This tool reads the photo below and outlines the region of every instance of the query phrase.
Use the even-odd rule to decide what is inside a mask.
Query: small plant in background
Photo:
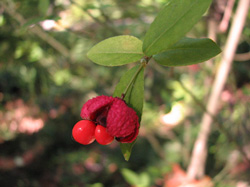
[[[145,172],[143,172],[139,174],[132,171],[126,168],[123,168],[121,172],[124,177],[125,178],[127,182],[133,186],[140,187],[146,187],[150,186],[150,179],[149,175]]]
[[[144,96],[144,70],[148,64],[154,61],[159,64],[165,66],[182,66],[196,64],[207,60],[215,56],[221,52],[220,48],[211,40],[207,38],[198,39],[185,37],[186,33],[196,24],[210,6],[212,0],[168,0],[166,4],[150,26],[145,36],[143,41],[133,36],[123,35],[110,38],[100,42],[90,49],[87,55],[94,63],[105,66],[120,66],[135,62],[140,62],[122,76],[114,91],[113,97],[101,96],[90,100],[82,107],[81,117],[85,120],[77,123],[73,130],[73,135],[76,140],[81,143],[78,138],[82,139],[86,132],[79,130],[78,123],[91,123],[91,134],[86,135],[92,137],[90,144],[93,140],[94,136],[99,143],[102,142],[94,132],[101,125],[111,137],[115,137],[116,140],[120,142],[120,146],[125,160],[129,160],[130,155],[137,136],[142,113]]]

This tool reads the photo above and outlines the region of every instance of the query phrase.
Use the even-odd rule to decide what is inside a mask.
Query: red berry
[[[78,122],[77,122],[73,128],[72,133],[74,140],[79,143],[85,145],[87,145],[91,143],[95,140],[95,132],[96,126],[92,121],[86,120],[82,120]]]
[[[84,119],[89,119],[93,121],[97,124],[105,127],[110,135],[116,138],[116,140],[122,143],[131,143],[137,138],[139,130],[139,118],[133,108],[131,108],[127,105],[125,101],[119,98],[115,97],[109,97],[104,95],[102,96],[98,96],[87,101],[83,106],[81,112],[81,117]]]
[[[100,125],[97,125],[95,131],[95,137],[97,142],[102,145],[106,145],[111,143],[114,139],[114,137],[109,134],[106,130],[106,128]]]

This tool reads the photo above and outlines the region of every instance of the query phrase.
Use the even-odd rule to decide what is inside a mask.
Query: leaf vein
[[[163,36],[161,35],[163,35],[169,30],[171,30],[169,29],[173,27],[173,25],[174,25],[178,22],[189,12],[196,2],[192,2],[194,3],[190,6],[190,8],[186,10],[188,11],[185,11],[183,15],[178,19],[169,27],[156,38],[148,47],[145,51],[145,54],[149,49],[150,48]]]
[[[138,54],[143,55],[143,53],[141,52],[96,52],[93,54]]]

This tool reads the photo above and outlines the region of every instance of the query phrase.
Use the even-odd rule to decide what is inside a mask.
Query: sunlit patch
[[[44,121],[40,118],[36,119],[31,117],[24,117],[21,121],[19,125],[18,131],[22,133],[32,134],[39,131],[40,130],[44,127]]]
[[[67,21],[65,21],[66,19],[63,13],[59,15],[62,15],[62,17],[58,20],[57,21],[53,20],[45,20],[40,22],[40,26],[44,29],[43,30],[49,31],[50,30],[59,31],[63,31],[68,28],[69,28],[71,24]]]
[[[35,105],[26,104],[22,99],[18,99],[13,101],[8,101],[4,107],[4,111],[0,111],[0,135],[3,140],[8,140],[13,138],[19,133],[32,134],[37,132],[41,130],[44,126],[44,120],[41,116],[41,113],[39,108]]]
[[[183,120],[184,116],[184,108],[182,104],[180,103],[178,103],[174,105],[169,113],[162,115],[160,119],[161,123],[165,124],[163,125],[171,126],[175,126],[177,125]]]
[[[41,22],[40,21],[40,26],[45,30],[49,30],[53,29],[56,25],[57,23],[53,20],[45,20]]]
[[[225,102],[230,102],[231,101],[233,97],[232,93],[229,92],[231,91],[225,90],[224,90],[221,95],[221,100]]]

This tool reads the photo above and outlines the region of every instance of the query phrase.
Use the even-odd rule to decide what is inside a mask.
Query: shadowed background
[[[208,102],[210,93],[222,56],[220,55],[211,61],[196,65],[174,68],[162,67],[151,61],[145,72],[145,100],[140,132],[129,162],[124,161],[118,144],[114,142],[106,147],[95,143],[87,146],[83,146],[73,141],[70,134],[73,126],[80,118],[80,111],[83,104],[89,99],[98,95],[112,95],[115,87],[123,73],[136,64],[110,68],[97,65],[87,59],[86,54],[93,45],[106,38],[123,34],[136,36],[142,40],[150,24],[166,1],[160,0],[110,0],[106,1],[96,0],[49,0],[1,0],[0,5],[0,181],[2,186],[85,186],[94,187],[117,186],[136,186],[140,187],[155,186],[163,186],[176,187],[186,180],[192,156],[192,149],[200,130],[201,120]],[[240,39],[237,45],[232,67],[217,103],[218,115],[212,124],[212,128],[208,141],[207,159],[204,165],[205,171],[199,179],[190,181],[194,187],[203,186],[205,182],[212,186],[235,186],[242,187],[250,185],[249,177],[250,141],[248,135],[250,131],[249,119],[250,111],[250,56],[250,14],[248,13]],[[209,11],[187,35],[193,38],[211,37],[224,51],[234,13],[240,2],[232,0],[215,0]]]

